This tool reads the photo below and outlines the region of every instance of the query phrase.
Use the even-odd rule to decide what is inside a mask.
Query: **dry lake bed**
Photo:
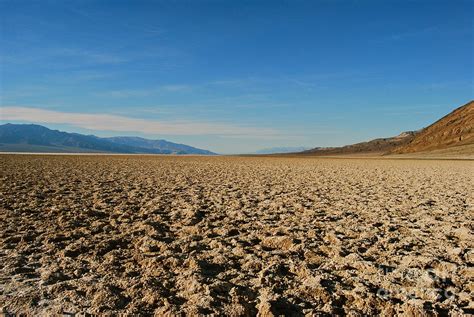
[[[30,315],[73,314],[176,315],[279,316],[310,316],[338,314],[363,315],[460,315],[474,313],[473,187],[474,161],[424,160],[239,157],[0,155],[0,302],[4,314],[23,313]]]

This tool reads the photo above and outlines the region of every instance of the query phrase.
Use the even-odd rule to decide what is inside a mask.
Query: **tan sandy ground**
[[[44,315],[63,312],[190,315],[207,314],[240,316],[245,315],[316,315],[349,313],[353,315],[378,314],[393,315],[398,313],[465,314],[474,312],[473,187],[474,161],[449,161],[287,158],[124,156],[62,156],[0,155],[0,299],[4,312],[22,312]]]

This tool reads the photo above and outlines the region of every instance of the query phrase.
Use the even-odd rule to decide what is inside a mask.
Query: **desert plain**
[[[395,315],[461,315],[474,313],[473,186],[474,162],[466,160],[350,159],[271,157],[236,157],[88,155],[0,155],[0,298],[3,314],[50,315],[124,315],[189,316],[206,315],[244,316]]]

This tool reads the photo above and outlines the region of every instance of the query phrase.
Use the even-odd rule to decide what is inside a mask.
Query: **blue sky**
[[[52,128],[102,136],[119,135],[136,135],[184,143],[222,153],[238,153],[276,146],[337,146],[398,133],[423,127],[472,99],[474,94],[473,1],[153,1],[8,1],[0,1],[1,37],[0,122],[36,122]]]

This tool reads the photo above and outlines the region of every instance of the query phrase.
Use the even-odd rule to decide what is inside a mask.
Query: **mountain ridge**
[[[474,143],[474,101],[471,101],[458,108],[421,130],[417,134],[409,143],[402,145],[392,150],[389,154],[402,154],[438,150],[458,146],[466,145]]]
[[[119,137],[101,138],[94,135],[87,135],[76,133],[71,133],[52,129],[36,124],[17,124],[7,123],[0,126],[0,152],[12,151],[27,152],[41,152],[72,153],[76,152],[109,153],[140,154],[186,154],[215,155],[213,152],[197,148],[182,144],[175,143],[164,140],[153,140],[136,137]]]
[[[398,146],[408,143],[416,135],[417,131],[405,131],[396,136],[384,138],[378,138],[371,140],[348,145],[343,146],[339,147],[333,147],[317,148],[297,153],[304,155],[319,155],[323,156],[330,155],[359,154],[382,154],[393,149]]]
[[[111,137],[103,138],[117,144],[132,146],[136,147],[145,148],[152,150],[173,151],[177,154],[186,154],[190,153],[194,154],[211,155],[216,154],[210,151],[197,148],[184,144],[176,143],[161,139],[153,140],[140,137],[132,136],[119,136],[115,137]]]
[[[379,138],[364,142],[339,147],[325,148],[317,148],[293,154],[304,155],[322,156],[341,155],[387,155],[404,154],[435,151],[440,151],[447,152],[450,148],[454,152],[459,151],[461,147],[465,147],[462,151],[470,151],[470,146],[474,144],[474,101],[470,101],[464,105],[459,107],[428,126],[419,130],[403,132],[397,136],[386,138]]]

